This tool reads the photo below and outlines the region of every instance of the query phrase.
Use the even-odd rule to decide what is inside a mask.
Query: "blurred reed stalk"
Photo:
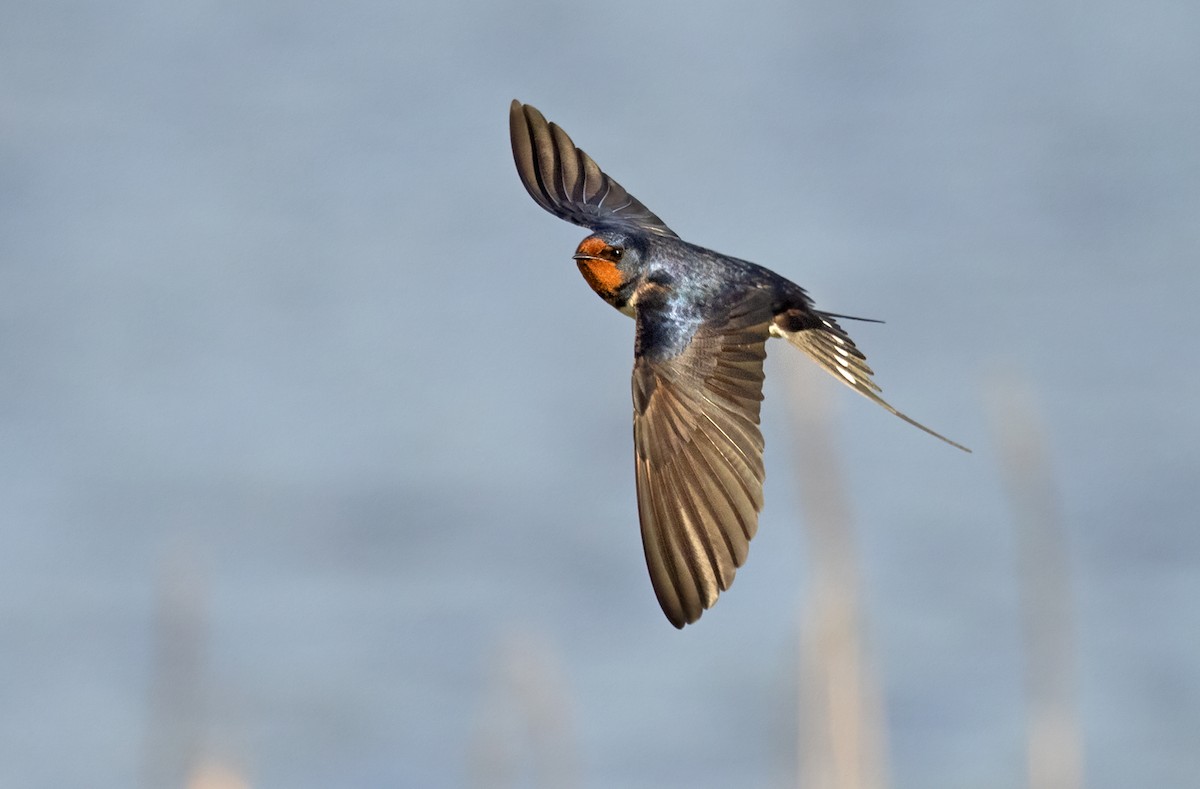
[[[471,785],[480,789],[499,789],[516,786],[550,789],[570,789],[579,785],[575,738],[571,726],[571,706],[565,677],[557,651],[548,640],[527,632],[511,632],[504,637],[491,663],[492,671],[483,695],[478,725],[468,758]]]
[[[786,377],[792,384],[790,407],[803,521],[810,553],[810,582],[802,614],[800,654],[798,773],[799,786],[809,789],[884,789],[888,786],[885,730],[878,676],[865,653],[862,616],[859,600],[859,577],[850,510],[830,428],[829,386],[824,374],[805,363],[789,363]]]
[[[1077,789],[1082,786],[1082,740],[1075,700],[1076,687],[1074,629],[1070,603],[1071,579],[1068,542],[1043,431],[1029,386],[1013,374],[996,374],[987,391],[992,427],[998,450],[1000,467],[1014,521],[1025,657],[1025,681],[1028,709],[1028,765],[1030,789]]]
[[[243,776],[226,765],[213,761],[206,761],[198,766],[192,773],[187,784],[187,789],[250,789],[250,785]]]
[[[149,669],[150,680],[141,782],[145,788],[182,787],[189,789],[248,789],[249,784],[239,773],[205,754],[205,725],[208,717],[205,660],[208,640],[207,583],[190,550],[178,549],[161,563],[151,636],[153,652]]]
[[[203,675],[204,651],[207,638],[207,620],[205,606],[206,588],[200,573],[183,551],[177,551],[164,560],[160,568],[151,633],[153,650],[149,667],[150,684],[147,705],[142,785],[148,789],[186,785],[190,775],[198,766],[204,709]]]

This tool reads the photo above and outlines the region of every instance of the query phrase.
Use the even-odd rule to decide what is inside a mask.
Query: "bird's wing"
[[[596,231],[604,229],[633,229],[670,237],[678,237],[658,217],[601,170],[587,154],[577,148],[567,134],[554,123],[549,123],[537,109],[514,100],[510,108],[510,134],[516,168],[524,186],[535,201],[549,212],[567,221]]]
[[[896,409],[881,397],[881,388],[872,380],[873,371],[867,364],[865,356],[837,322],[834,315],[807,308],[794,308],[778,313],[771,328],[771,333],[784,337],[837,379],[909,424],[963,451],[972,452],[968,448],[947,438]]]
[[[697,620],[731,584],[737,568],[745,561],[763,501],[763,440],[759,427],[765,348],[771,319],[770,302],[766,292],[755,290],[715,320],[680,324],[669,308],[642,291],[637,298],[637,346],[633,375],[634,435],[638,506],[646,560],[654,589],[665,615],[678,629]]]

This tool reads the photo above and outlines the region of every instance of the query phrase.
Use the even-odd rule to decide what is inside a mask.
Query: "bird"
[[[784,338],[844,384],[906,422],[963,451],[971,450],[905,415],[885,401],[864,356],[837,319],[870,320],[818,310],[804,288],[764,267],[684,241],[654,213],[607,174],[557,125],[532,106],[513,99],[510,108],[510,137],[517,174],[532,199],[549,213],[591,231],[572,255],[585,281],[601,299],[636,321],[632,386],[636,495],[642,541],[651,583],[664,615],[678,629],[697,621],[732,584],[736,571],[746,560],[763,504],[764,440],[759,426],[767,339]]]

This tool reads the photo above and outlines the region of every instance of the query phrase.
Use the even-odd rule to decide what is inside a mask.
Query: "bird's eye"
[[[609,251],[613,261],[618,261],[622,258],[623,254],[623,249],[619,247],[611,247]]]

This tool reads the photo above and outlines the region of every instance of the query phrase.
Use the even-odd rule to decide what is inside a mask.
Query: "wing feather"
[[[634,229],[669,237],[677,237],[664,222],[601,170],[588,155],[576,147],[567,133],[554,123],[549,123],[537,109],[514,100],[510,108],[510,134],[515,164],[521,181],[532,198],[547,211],[569,222],[598,231],[604,229]]]
[[[695,621],[732,583],[738,567],[745,561],[763,501],[763,441],[759,425],[765,345],[772,316],[764,295],[753,293],[723,316],[701,322],[682,351],[666,358],[645,347],[635,361],[633,377],[636,474],[640,518],[647,565],[657,597],[667,618],[678,628]],[[638,309],[638,323],[660,319],[652,309]],[[659,336],[662,331],[648,331],[643,336]]]

